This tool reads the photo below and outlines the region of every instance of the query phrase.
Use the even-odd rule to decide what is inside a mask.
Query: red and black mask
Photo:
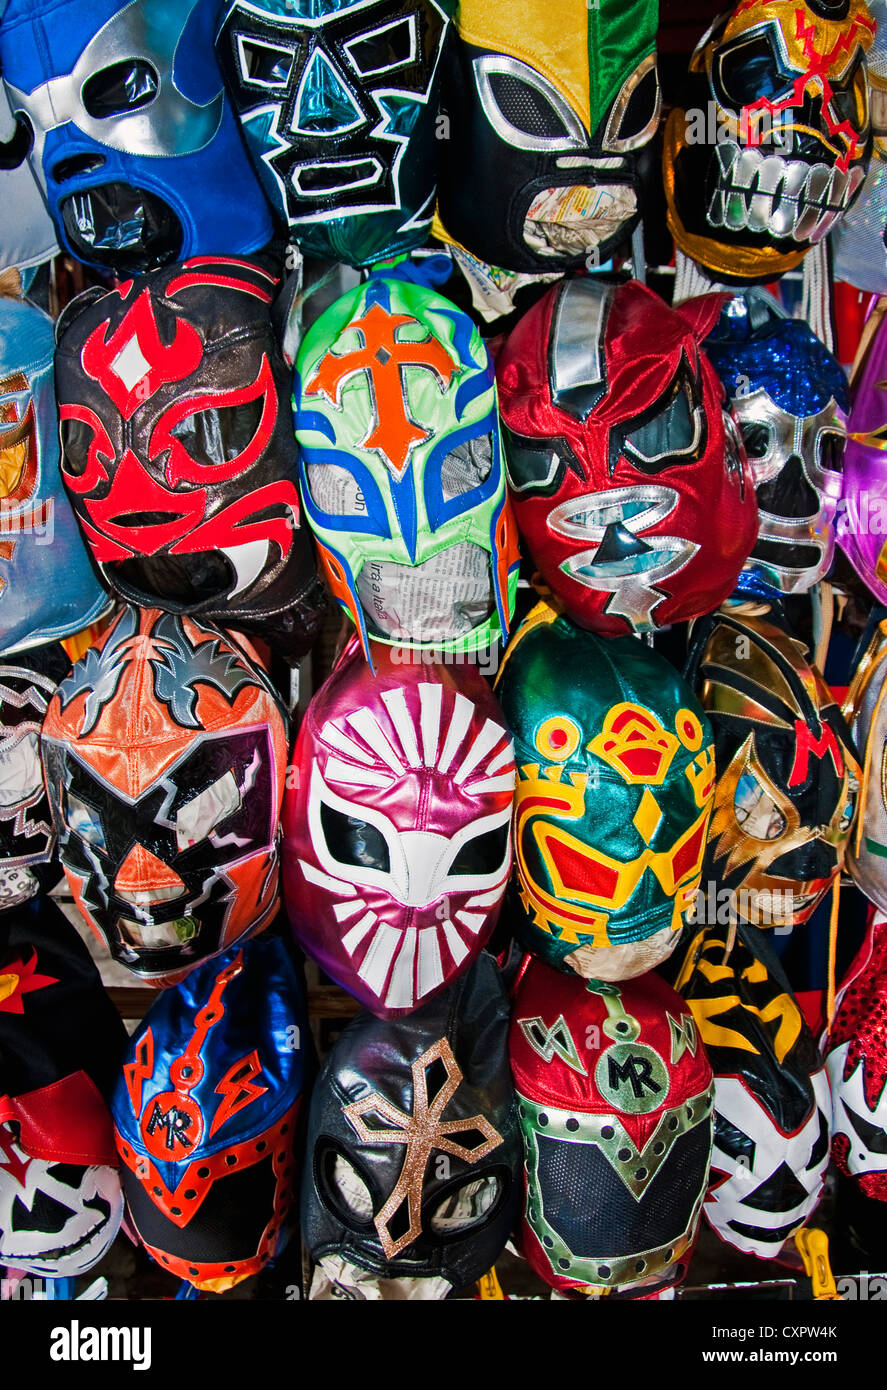
[[[579,278],[560,282],[530,309],[508,338],[496,365],[509,486],[519,527],[546,582],[573,620],[608,637],[663,626],[706,613],[730,593],[757,536],[757,510],[750,472],[732,417],[724,413],[722,386],[698,345],[717,320],[721,299],[707,295],[673,310],[637,281],[614,287]]]
[[[300,526],[297,469],[287,373],[268,314],[278,280],[258,263],[203,256],[123,284],[111,293],[83,296],[60,320],[56,373],[63,451],[62,476],[88,545],[110,586],[131,602],[218,621],[262,635],[287,657],[305,652],[315,637],[323,602],[307,534]]]

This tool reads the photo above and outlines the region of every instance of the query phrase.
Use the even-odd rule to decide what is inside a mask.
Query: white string
[[[728,288],[710,280],[695,261],[676,248],[675,253],[675,288],[672,302],[675,306],[687,299],[716,290]]]
[[[828,251],[825,238],[811,247],[803,262],[803,285],[802,294],[796,317],[805,320],[828,349],[833,352],[834,344],[831,310],[831,284]]]

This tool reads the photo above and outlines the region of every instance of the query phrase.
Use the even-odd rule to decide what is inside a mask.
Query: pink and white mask
[[[293,753],[296,772],[284,801],[284,885],[289,916],[298,942],[328,975],[380,1018],[406,1014],[461,975],[479,954],[495,925],[511,866],[510,825],[515,778],[512,741],[495,698],[475,667],[396,663],[400,649],[379,648],[374,676],[354,639],[309,706]]]

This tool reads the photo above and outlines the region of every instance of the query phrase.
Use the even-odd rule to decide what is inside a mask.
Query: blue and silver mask
[[[123,273],[140,272],[203,253],[244,255],[266,244],[272,236],[272,220],[227,100],[213,50],[214,0],[65,0],[9,0],[0,25],[0,64],[18,130],[0,153],[6,167],[29,151],[32,166],[43,185],[62,245],[81,261]]]
[[[252,155],[270,199],[287,221],[294,237],[308,254],[364,266],[424,243],[429,234],[435,199],[436,133],[439,60],[454,4],[450,0],[228,0],[217,41],[217,52]]]
[[[760,518],[758,538],[745,569],[781,593],[805,592],[825,576],[832,564],[836,535],[835,519],[840,496],[849,399],[848,382],[840,364],[805,322],[788,318],[770,294],[753,288],[727,302],[714,332],[706,339],[705,352],[721,379],[744,440],[754,478]]]
[[[51,319],[35,306],[18,300],[0,299],[0,654],[5,655],[74,634],[93,622],[111,603],[94,572],[60,478],[58,421],[53,379],[54,334]]]

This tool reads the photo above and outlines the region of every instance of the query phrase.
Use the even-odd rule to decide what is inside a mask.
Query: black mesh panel
[[[707,1180],[710,1131],[708,1123],[700,1123],[676,1141],[661,1170],[649,1183],[640,1201],[636,1200],[600,1149],[591,1143],[572,1143],[538,1135],[539,1159],[538,1179],[542,1195],[544,1217],[576,1258],[625,1257],[675,1242],[687,1231],[693,1206]],[[636,1160],[638,1169],[643,1166],[643,1159]]]

